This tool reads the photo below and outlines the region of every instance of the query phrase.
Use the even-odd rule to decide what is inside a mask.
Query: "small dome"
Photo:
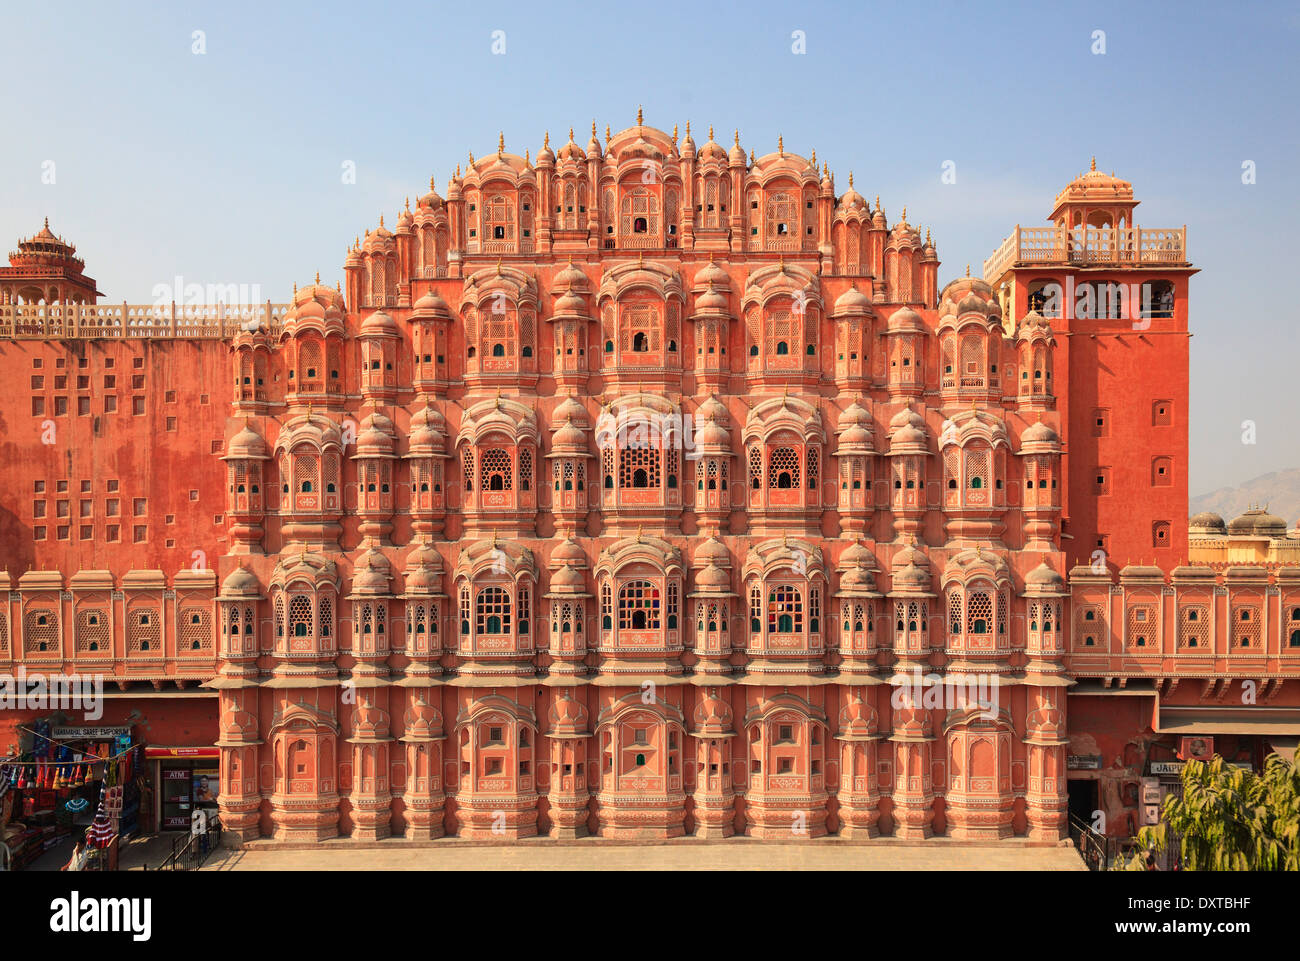
[[[923,332],[924,328],[920,314],[908,307],[901,307],[891,315],[887,323],[887,331],[891,333]]]
[[[265,459],[269,457],[268,448],[264,439],[246,423],[243,428],[228,442],[226,454],[227,459],[243,458],[250,459]]]
[[[837,428],[842,430],[852,426],[866,427],[870,425],[870,413],[855,400],[841,413],[837,421]]]
[[[581,148],[573,139],[573,132],[570,128],[568,141],[563,145],[558,154],[558,160],[562,163],[566,161],[572,160],[580,162],[585,162],[586,156]]]
[[[745,165],[747,159],[744,149],[739,143],[738,137],[737,133],[733,146],[728,153],[728,159],[729,163]]]
[[[568,538],[555,547],[550,556],[551,565],[564,564],[580,567],[586,567],[586,554],[582,547],[572,538]]]
[[[570,260],[556,275],[553,282],[553,289],[587,287],[589,283],[586,274]]]
[[[875,558],[871,551],[860,542],[855,542],[844,550],[840,557],[839,562],[841,567],[858,566],[873,567],[875,563]]]
[[[711,258],[694,274],[694,285],[699,286],[709,285],[719,287],[725,290],[730,289],[730,276],[726,270]]]
[[[1211,512],[1200,512],[1189,519],[1189,533],[1207,535],[1226,535],[1225,521],[1221,515]]]
[[[1037,589],[1054,593],[1066,593],[1066,587],[1064,579],[1056,572],[1047,566],[1045,562],[1042,562],[1025,576],[1025,587],[1032,587]]]
[[[696,312],[701,314],[708,312],[725,314],[728,310],[729,302],[727,296],[711,284],[706,292],[698,296],[695,301]]]
[[[429,184],[429,191],[417,200],[417,207],[422,208],[434,209],[443,205],[443,199],[438,195],[433,178],[431,176]]]
[[[418,299],[413,306],[412,319],[419,319],[432,316],[449,318],[451,313],[449,305],[437,292],[431,290]]]
[[[1059,444],[1060,438],[1056,431],[1044,422],[1040,421],[1026,428],[1021,437],[1022,444]]]
[[[569,420],[564,425],[555,431],[553,438],[553,447],[557,449],[587,449],[586,434]]]
[[[869,206],[866,200],[852,185],[852,177],[850,177],[850,185],[848,189],[840,199],[838,206],[846,209],[853,208],[869,211]]]
[[[405,591],[409,594],[426,595],[441,593],[441,584],[444,567],[441,556],[431,543],[425,542],[419,545],[408,554],[404,570]]]
[[[389,563],[382,553],[373,548],[361,557],[353,573],[352,588],[354,594],[383,594],[388,592],[391,575]]]
[[[873,707],[865,702],[860,694],[855,693],[840,712],[838,725],[841,735],[853,738],[868,737],[877,733],[878,719]]]
[[[400,335],[397,325],[389,315],[381,310],[376,310],[361,323],[360,330],[361,335],[383,335],[395,337]]]
[[[554,317],[575,315],[586,316],[586,301],[581,295],[569,289],[557,298],[554,307]]]
[[[729,573],[711,562],[696,577],[696,585],[701,590],[728,590],[730,586],[730,578]]]
[[[1263,508],[1256,507],[1249,510],[1229,523],[1227,529],[1230,534],[1276,537],[1283,537],[1286,533],[1286,522],[1280,518],[1269,513]]]
[[[844,590],[875,590],[874,574],[865,567],[857,566],[845,572],[840,579],[840,587]]]
[[[221,596],[257,597],[261,595],[260,585],[255,574],[242,566],[234,569],[222,582],[221,591]]]
[[[984,314],[988,314],[990,306],[988,302],[980,298],[973,293],[968,293],[957,305],[956,314],[960,315],[972,312]]]
[[[726,162],[727,158],[727,153],[723,147],[714,140],[713,135],[712,128],[710,128],[710,135],[708,140],[699,150],[698,159],[702,163],[708,160],[720,162]]]
[[[838,437],[842,447],[870,447],[872,438],[870,433],[864,428],[858,425],[853,425],[843,430]]]
[[[699,404],[696,413],[696,420],[703,420],[709,419],[718,421],[724,424],[729,424],[729,415],[726,407],[715,395],[711,395]]]
[[[722,427],[714,420],[710,419],[696,429],[695,442],[697,446],[713,448],[727,448],[730,439],[728,431]]]
[[[695,724],[695,734],[704,736],[725,734],[730,730],[733,718],[732,709],[720,695],[717,689],[705,688],[701,697],[697,702],[693,717]]]
[[[587,727],[588,713],[587,708],[580,702],[574,698],[568,689],[563,689],[553,703],[550,711],[551,733],[572,736],[585,732]]]
[[[564,424],[571,420],[581,425],[586,426],[588,422],[587,411],[579,401],[574,396],[570,395],[563,400],[556,408],[553,413],[551,422],[553,426]]]
[[[583,592],[586,585],[585,577],[581,571],[572,566],[566,565],[561,567],[551,575],[550,584],[552,590],[579,593]]]
[[[913,564],[905,567],[901,570],[895,571],[892,578],[892,588],[894,592],[910,592],[915,593],[928,592],[930,585],[930,576],[928,572]]]
[[[731,567],[730,553],[725,544],[716,537],[710,537],[698,546],[694,553],[693,560],[697,566],[715,565],[724,568]]]
[[[923,428],[924,424],[924,419],[920,414],[908,407],[905,407],[891,418],[890,426],[891,431],[904,426],[910,426],[916,428]]]
[[[869,312],[872,308],[871,299],[858,290],[855,284],[836,299],[833,310],[837,313],[860,312]]]

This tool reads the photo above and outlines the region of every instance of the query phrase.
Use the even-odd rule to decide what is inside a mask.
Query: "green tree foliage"
[[[1138,836],[1143,849],[1166,850],[1171,831],[1178,840],[1183,870],[1300,870],[1300,765],[1272,753],[1266,760],[1262,776],[1244,769],[1231,767],[1217,754],[1209,762],[1188,761],[1181,772],[1182,797],[1172,794],[1165,798],[1161,824],[1141,829]],[[1128,865],[1129,869],[1142,869],[1141,854]]]

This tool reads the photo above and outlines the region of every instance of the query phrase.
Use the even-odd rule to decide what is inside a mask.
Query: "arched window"
[[[661,601],[658,587],[648,581],[636,580],[627,583],[620,589],[618,597],[618,623],[620,630],[660,630]]]
[[[495,448],[484,451],[481,460],[481,489],[489,491],[509,491],[513,489],[512,466],[509,452],[503,449]]]
[[[770,588],[768,598],[768,633],[798,633],[803,631],[803,601],[801,593],[796,587],[785,585]]]
[[[983,634],[992,633],[992,602],[987,592],[977,591],[969,594],[967,602],[967,625],[969,633],[976,634]]]
[[[306,595],[297,595],[291,599],[289,607],[289,623],[291,636],[304,638],[309,636],[311,625],[311,601]]]
[[[499,587],[489,587],[481,590],[478,594],[476,608],[476,633],[482,635],[510,634],[511,604],[510,597],[507,591]]]
[[[800,487],[800,459],[798,453],[795,449],[787,447],[779,447],[772,450],[769,459],[768,479],[769,487],[773,489],[791,489]]]

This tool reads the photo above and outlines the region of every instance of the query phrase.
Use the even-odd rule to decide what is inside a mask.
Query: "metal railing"
[[[176,838],[173,842],[172,852],[156,870],[187,871],[198,870],[210,854],[220,845],[221,827],[219,818],[215,814],[208,819],[207,830],[200,834]]]
[[[1090,871],[1101,871],[1122,869],[1137,848],[1137,839],[1130,837],[1114,837],[1103,835],[1097,832],[1086,822],[1071,813],[1068,818],[1069,836]]]

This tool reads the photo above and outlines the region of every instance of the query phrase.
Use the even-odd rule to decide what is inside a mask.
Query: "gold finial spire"
[[[931,245],[931,235],[930,228],[927,227],[926,234],[926,242],[925,240],[926,245]]]
[[[905,205],[902,209],[901,222],[905,224],[907,215],[907,209]]]
[[[829,172],[828,163],[823,162],[823,177],[829,177]]]
[[[502,272],[502,260],[499,256],[496,266],[496,271],[499,276]]]
[[[1091,173],[1096,171],[1096,164],[1095,155],[1093,155],[1091,159],[1090,168]]]
[[[569,142],[573,142],[574,134],[573,128],[571,126],[569,129]],[[594,120],[593,123],[593,137],[595,132],[594,129]]]
[[[691,123],[689,119],[686,123],[686,137],[689,138],[691,133],[690,128]]]
[[[44,228],[48,229],[48,217],[47,215],[44,219]]]
[[[435,183],[436,177],[433,175],[431,175],[429,183],[429,187],[431,192],[436,191]]]
[[[756,163],[755,152],[752,147],[749,154],[749,165],[753,167]]]
[[[850,171],[848,179],[850,188],[854,187],[854,172]]]
[[[714,128],[711,123],[709,126],[709,140],[711,143],[714,139]]]
[[[498,155],[502,154],[504,150],[504,136],[503,131],[499,132],[498,149]]]
[[[784,153],[783,142],[783,135],[778,134],[778,154],[783,157]]]
[[[970,267],[969,262],[966,266],[966,277],[970,278]]]
[[[592,137],[594,140],[597,136],[597,126],[596,121],[593,117],[592,124]]]
[[[320,284],[320,276],[319,271],[315,271],[315,284],[318,285]]]
[[[471,167],[474,165],[475,161],[472,151],[469,151],[468,155],[469,157],[469,163]]]
[[[544,137],[544,149],[549,149],[549,130],[546,130]],[[572,130],[572,128],[569,129]]]
[[[409,197],[408,195],[405,199],[405,209],[408,213],[409,211]]]
[[[296,298],[297,288],[296,280],[293,284],[293,294]]]
[[[738,127],[734,135],[734,146],[739,147]]]
[[[637,126],[639,127],[643,125],[643,113],[641,105],[638,105],[637,116]]]
[[[379,224],[381,228],[384,227],[384,215],[381,213],[379,220]]]
[[[459,179],[461,175],[461,168],[458,162],[454,174],[455,179]]]
[[[676,145],[678,140],[678,126],[675,122],[673,129],[672,138],[674,145]]]
[[[877,211],[881,211],[881,204],[880,195],[876,195],[876,200],[875,207]]]
[[[605,134],[605,138],[608,144],[612,140],[612,136],[610,126],[607,122]]]

